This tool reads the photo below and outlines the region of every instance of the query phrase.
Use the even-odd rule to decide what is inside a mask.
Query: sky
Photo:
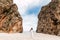
[[[50,0],[13,0],[14,3],[17,4],[18,8],[18,10],[21,16],[22,16],[23,22],[23,31],[30,31],[30,30],[32,27],[34,31],[36,31],[38,22],[38,15],[41,9],[41,7],[46,5],[50,2],[52,1]]]

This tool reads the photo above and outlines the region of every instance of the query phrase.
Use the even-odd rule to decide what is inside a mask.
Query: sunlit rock
[[[18,11],[17,5],[13,3],[13,0],[0,0],[0,32],[13,33],[21,33],[23,31],[22,22],[22,18]]]
[[[38,16],[38,24],[36,32],[41,33],[43,33],[55,35],[60,35],[60,0],[52,0],[49,4],[43,7],[42,7],[41,11]]]

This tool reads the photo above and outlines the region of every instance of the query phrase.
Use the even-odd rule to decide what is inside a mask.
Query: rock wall
[[[42,8],[38,16],[38,24],[36,32],[39,33],[43,33],[55,35],[59,35],[60,37],[60,0],[52,0],[49,4],[43,7]]]
[[[19,33],[23,32],[22,22],[22,18],[18,11],[17,5],[13,3],[13,0],[0,0],[0,32],[11,33]]]

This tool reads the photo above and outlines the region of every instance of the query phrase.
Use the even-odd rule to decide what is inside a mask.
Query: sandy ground
[[[60,37],[58,36],[51,35],[39,33],[31,32],[26,32],[22,33],[15,33],[11,34],[5,33],[0,33],[0,40],[60,40]]]

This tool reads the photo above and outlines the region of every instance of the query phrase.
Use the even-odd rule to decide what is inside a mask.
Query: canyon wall
[[[42,33],[55,35],[59,35],[60,37],[60,0],[53,0],[47,5],[42,7],[42,8],[39,14],[38,15],[38,24],[36,32],[38,33]]]
[[[13,3],[13,0],[0,0],[0,34],[1,32],[10,33],[22,33],[23,31],[22,22],[22,18],[18,11],[17,5]]]

